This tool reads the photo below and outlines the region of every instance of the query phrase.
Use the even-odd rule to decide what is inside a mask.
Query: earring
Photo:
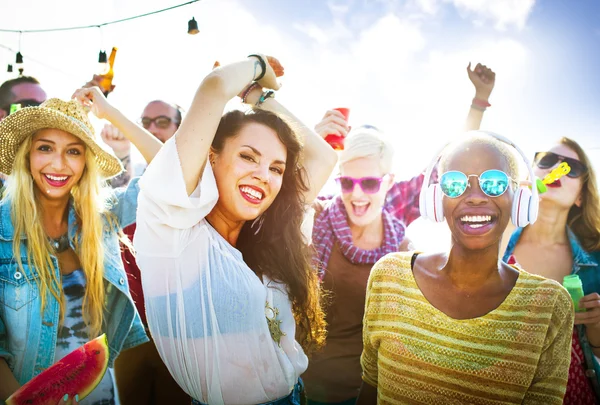
[[[265,218],[263,214],[261,214],[253,221],[250,227],[251,227],[252,230],[257,224],[258,222],[258,226],[254,233],[256,236],[262,227]]]

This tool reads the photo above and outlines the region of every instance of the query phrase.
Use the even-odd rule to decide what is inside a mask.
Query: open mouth
[[[548,186],[546,187],[557,188],[561,187],[561,183],[560,179],[558,179],[553,182],[546,185]]]
[[[362,216],[366,214],[370,206],[369,202],[362,201],[364,202],[360,202],[354,201],[356,202],[351,202],[353,213],[354,215],[358,217]]]
[[[48,184],[54,187],[62,187],[67,184],[70,177],[71,176],[61,176],[55,175],[45,174],[43,175]]]
[[[249,202],[253,204],[258,204],[262,201],[264,197],[264,193],[261,191],[255,188],[247,186],[240,186],[239,189],[242,196],[243,197]]]
[[[493,226],[496,221],[495,217],[488,215],[464,215],[459,220],[461,227],[464,232],[468,234],[482,234],[486,232]]]

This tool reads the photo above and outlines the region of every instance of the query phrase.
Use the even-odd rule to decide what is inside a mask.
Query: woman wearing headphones
[[[363,383],[357,405],[374,404],[379,401],[389,404],[489,403],[540,404],[561,404],[565,390],[569,366],[573,307],[568,293],[556,282],[522,271],[499,260],[499,250],[502,236],[510,219],[519,226],[525,226],[529,220],[534,221],[537,213],[537,192],[530,193],[527,187],[518,188],[517,163],[508,144],[515,146],[500,136],[478,131],[467,139],[452,144],[443,152],[439,165],[439,184],[428,185],[430,173],[437,159],[429,167],[421,194],[421,213],[440,222],[445,216],[452,236],[450,252],[431,254],[394,253],[386,256],[373,267],[368,283],[363,332]]]
[[[568,174],[548,185],[548,190],[540,197],[539,219],[533,226],[516,230],[512,235],[503,259],[508,263],[517,263],[533,273],[561,282],[566,275],[577,274],[582,281],[584,296],[578,304],[585,312],[576,312],[568,382],[564,404],[596,404],[600,399],[600,365],[595,357],[600,355],[600,262],[600,203],[595,174],[590,161],[581,146],[572,139],[564,138],[547,151],[536,153],[533,170],[535,176],[542,178],[564,161],[570,168]]]

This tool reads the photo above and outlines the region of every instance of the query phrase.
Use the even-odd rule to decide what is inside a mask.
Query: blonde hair
[[[508,167],[508,175],[514,180],[519,181],[520,177],[520,160],[519,155],[515,148],[508,144],[483,131],[471,131],[450,144],[444,149],[439,165],[440,174],[445,172],[449,157],[458,151],[464,150],[465,145],[477,144],[488,145],[494,148],[504,157]]]
[[[379,160],[381,169],[385,173],[390,173],[392,169],[394,153],[394,148],[386,137],[379,131],[373,128],[360,127],[350,132],[344,142],[344,149],[340,155],[339,164],[340,168],[343,164],[356,159],[373,157]]]
[[[85,156],[85,168],[81,178],[71,191],[77,222],[77,233],[75,239],[75,252],[78,256],[86,281],[86,286],[83,301],[83,319],[87,326],[90,337],[96,337],[101,331],[105,301],[104,280],[104,253],[103,234],[105,222],[115,230],[115,222],[104,201],[103,185],[99,173],[98,167],[92,151],[86,147]],[[40,291],[41,306],[44,310],[48,292],[59,302],[61,323],[64,315],[65,302],[62,290],[62,283],[51,260],[51,255],[53,251],[43,226],[41,207],[36,197],[34,184],[30,170],[29,159],[33,136],[25,138],[16,155],[13,170],[7,185],[6,196],[10,199],[12,220],[14,227],[13,254],[19,267],[23,272],[24,266],[21,256],[21,234],[26,238],[26,255],[27,265],[34,269],[38,276],[35,280]]]
[[[575,141],[566,137],[562,137],[558,143],[564,145],[576,153],[579,159],[588,169],[587,173],[582,177],[581,206],[574,205],[570,208],[567,221],[569,227],[571,228],[586,251],[593,251],[600,250],[600,199],[597,184],[596,176],[590,160],[581,146]]]

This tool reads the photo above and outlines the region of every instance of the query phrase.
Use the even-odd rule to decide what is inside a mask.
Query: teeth
[[[46,177],[50,179],[50,180],[57,181],[64,181],[69,177],[67,176],[59,176],[47,175],[46,173]]]
[[[365,206],[369,204],[368,202],[352,202],[353,205],[359,207]]]
[[[491,216],[487,215],[488,216],[463,216],[461,219],[462,222],[481,223],[486,222],[490,222],[491,220]]]
[[[261,192],[254,189],[246,186],[242,186],[241,188],[240,186],[240,190],[246,194],[247,194],[256,199],[262,200],[263,196],[263,195]]]

